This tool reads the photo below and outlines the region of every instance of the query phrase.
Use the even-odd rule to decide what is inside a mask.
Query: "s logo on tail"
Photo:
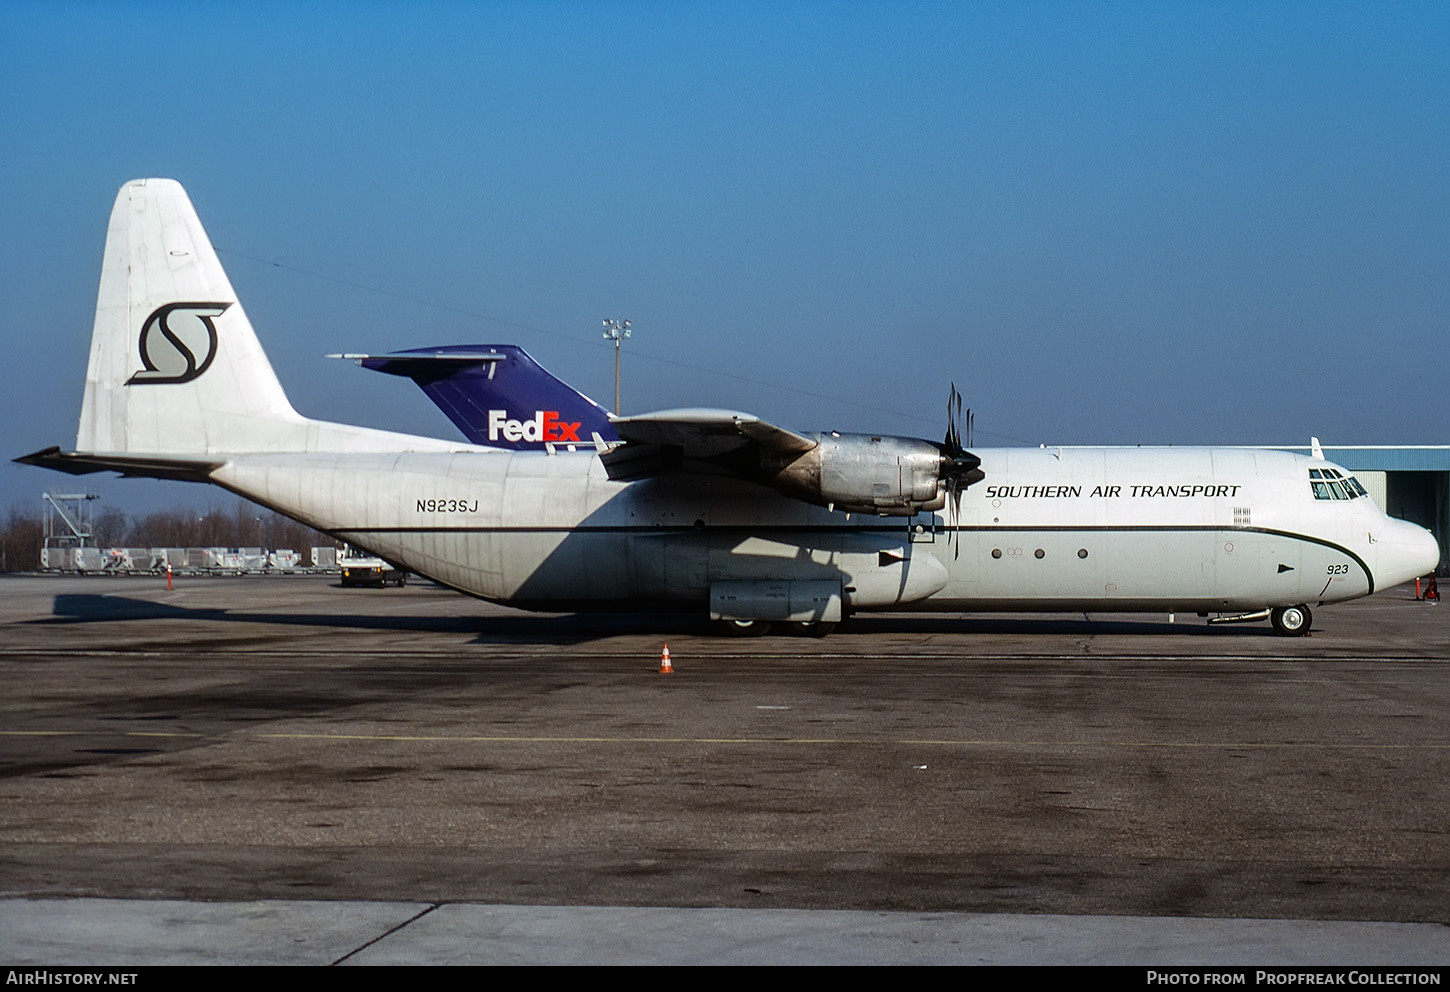
[[[127,380],[126,385],[141,384],[176,384],[194,380],[205,372],[215,358],[217,349],[217,333],[213,320],[231,307],[232,303],[181,302],[164,305],[156,310],[145,320],[138,341],[141,361],[145,367]]]

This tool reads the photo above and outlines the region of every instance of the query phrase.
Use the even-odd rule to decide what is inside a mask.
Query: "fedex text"
[[[536,411],[534,419],[523,421],[508,418],[506,410],[489,410],[488,435],[490,441],[502,439],[507,441],[558,442],[579,442],[578,432],[582,422],[560,421],[558,411]]]

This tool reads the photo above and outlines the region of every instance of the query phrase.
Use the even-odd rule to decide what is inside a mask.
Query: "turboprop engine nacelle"
[[[814,436],[819,444],[790,461],[783,458],[777,464],[766,466],[769,484],[789,496],[851,512],[865,512],[894,516],[906,516],[944,508],[947,492],[944,473],[953,462],[938,445],[921,439],[885,436],[826,433]]]

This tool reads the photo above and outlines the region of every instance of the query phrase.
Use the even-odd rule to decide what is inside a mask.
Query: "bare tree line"
[[[87,543],[97,547],[257,547],[267,550],[289,549],[302,552],[305,561],[309,547],[338,547],[337,540],[281,515],[239,498],[231,511],[213,508],[204,511],[180,506],[134,518],[118,509],[106,509],[94,515],[93,539]],[[25,571],[39,568],[44,538],[43,516],[40,510],[28,510],[12,505],[0,531],[0,571]]]

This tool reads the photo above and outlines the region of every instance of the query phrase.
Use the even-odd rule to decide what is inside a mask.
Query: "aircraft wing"
[[[765,422],[753,415],[737,411],[695,408],[662,411],[627,417],[609,417],[621,442],[600,452],[611,479],[627,481],[671,471],[750,476],[765,461],[777,460],[788,461],[817,447],[818,440]]]

